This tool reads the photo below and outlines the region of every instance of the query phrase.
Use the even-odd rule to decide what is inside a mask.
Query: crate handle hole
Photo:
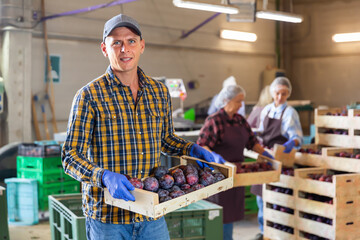
[[[351,201],[347,201],[346,204],[353,204],[355,202]]]
[[[349,223],[346,223],[346,225],[353,225],[355,223],[351,222],[347,222]]]
[[[353,182],[351,181],[353,180],[349,179],[345,181],[348,183],[349,182]]]

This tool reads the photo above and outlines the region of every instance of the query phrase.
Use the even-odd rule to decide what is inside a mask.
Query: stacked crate
[[[360,239],[360,174],[356,173],[344,173],[338,172],[324,168],[312,168],[310,169],[303,169],[295,172],[296,180],[296,189],[295,202],[297,211],[296,216],[296,224],[298,231],[298,239]],[[329,177],[324,177],[325,174]]]
[[[9,235],[7,213],[7,203],[6,194],[6,190],[4,187],[0,186],[0,239],[3,240],[7,240],[9,239]]]
[[[360,119],[360,110],[351,110],[344,112],[341,108],[322,110],[315,110],[316,144],[302,146],[302,150],[295,154],[295,164],[312,166],[312,168],[302,169],[296,169],[294,181],[293,198],[286,198],[293,203],[287,206],[294,206],[294,214],[289,218],[284,216],[279,220],[281,214],[271,208],[271,201],[281,206],[275,194],[266,192],[264,199],[265,203],[264,210],[265,219],[270,222],[265,228],[265,237],[272,239],[316,239],[320,240],[335,239],[360,239],[360,209],[360,165],[360,143],[359,139]],[[294,221],[294,235],[289,235],[274,228],[274,223],[285,227],[287,221],[289,226]],[[285,183],[282,178],[280,182],[270,185],[279,187]]]
[[[339,108],[332,108],[334,109],[321,110],[315,109],[315,126],[316,130],[315,137],[315,143],[322,145],[344,147],[351,147],[355,148],[360,146],[360,109],[350,109],[346,112]]]
[[[56,144],[49,145],[23,144],[19,146],[17,161],[17,178],[34,179],[38,180],[38,194],[39,210],[44,211],[48,209],[48,197],[49,195],[65,193],[76,193],[80,191],[80,183],[64,173],[62,166],[61,157],[61,146]]]
[[[295,187],[295,177],[290,175],[281,174],[279,182],[272,183],[263,185],[263,198],[264,206],[263,204],[264,218],[264,237],[271,239],[296,239],[295,234],[295,218],[294,214],[295,208],[295,199],[294,195]]]

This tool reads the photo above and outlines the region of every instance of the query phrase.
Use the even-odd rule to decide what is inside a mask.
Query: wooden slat
[[[294,195],[290,195],[273,191],[268,188],[271,187],[267,184],[264,184],[263,187],[263,193],[262,191],[263,196],[262,196],[264,201],[268,201],[274,204],[276,204],[294,209],[295,209],[295,199]]]
[[[264,157],[264,156],[259,155],[256,162],[269,162],[271,163],[274,170],[268,171],[259,172],[243,173],[235,174],[234,177],[234,187],[242,186],[246,186],[274,182],[278,182],[280,178],[281,171],[282,165],[279,161]],[[246,163],[242,163],[245,165],[249,164],[253,164],[253,162],[250,162]]]
[[[284,225],[295,228],[296,227],[295,222],[295,215],[293,214],[286,213],[276,210],[272,209],[267,207],[266,202],[264,202],[264,219]]]
[[[279,161],[284,165],[282,166],[293,167],[295,161],[295,157],[296,149],[291,149],[293,150],[289,153],[284,153],[285,148],[283,145],[275,144],[274,147],[274,158]]]
[[[264,224],[264,237],[265,239],[278,240],[294,240],[296,239],[296,235],[294,234],[290,234],[283,231],[278,230],[274,228],[267,226],[265,222]],[[295,229],[294,230],[295,232]]]

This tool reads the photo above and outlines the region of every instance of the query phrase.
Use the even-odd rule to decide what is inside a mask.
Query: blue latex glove
[[[214,152],[211,152],[212,156],[213,154],[214,160],[215,162],[220,164],[224,164],[225,162],[225,161],[222,156]]]
[[[132,200],[130,201],[135,201],[135,197],[129,192],[135,189],[134,187],[128,180],[124,175],[117,173],[112,172],[108,170],[105,170],[102,177],[102,182],[105,187],[107,187],[112,197],[125,200],[125,201]]]
[[[189,155],[192,157],[199,158],[204,160],[208,162],[214,162],[214,158],[212,154],[207,150],[203,148],[197,144],[194,144],[191,149]],[[213,168],[208,166],[207,164],[199,161],[197,161],[197,165],[198,164],[200,168],[209,167],[210,169],[214,169]]]
[[[283,145],[285,148],[286,149],[282,152],[286,153],[290,153],[294,146],[295,146],[295,142],[294,140],[290,140],[283,144]]]
[[[266,151],[265,151],[260,155],[262,155],[271,159],[275,159],[274,158],[271,154]]]

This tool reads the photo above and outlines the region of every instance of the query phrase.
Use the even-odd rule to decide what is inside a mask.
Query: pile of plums
[[[269,204],[269,207],[272,209],[280,211],[285,213],[294,214],[294,210],[293,209],[282,206],[275,204]]]
[[[282,167],[282,171],[281,174],[290,176],[294,176],[294,168],[290,167]]]
[[[237,173],[243,173],[258,172],[269,171],[274,169],[271,167],[271,163],[267,162],[257,162],[255,163],[245,163],[247,164],[239,163],[234,163],[237,167]]]
[[[348,135],[348,130],[338,129],[333,130],[335,129],[326,129],[324,133],[329,134],[345,135]]]
[[[178,167],[169,170],[165,166],[161,166],[154,168],[152,172],[153,174],[142,181],[136,178],[130,178],[129,180],[134,187],[158,193],[160,202],[164,202],[183,195],[199,189],[203,188],[221,180],[225,179],[225,177],[222,173],[213,171],[210,168],[206,167],[204,169],[200,169],[197,165],[190,164],[186,165],[182,165]]]
[[[333,199],[329,197],[315,194],[309,193],[305,193],[304,198],[306,199],[322,202],[330,204],[333,204]]]
[[[279,230],[292,234],[294,234],[294,229],[291,227],[286,226],[281,224],[270,222],[268,220],[268,226],[272,227]]]
[[[332,176],[334,175],[318,174],[308,174],[308,178],[315,180],[326,182],[332,183]]]
[[[312,154],[316,154],[320,155],[322,154],[322,150],[320,149],[316,150],[309,148],[302,148],[298,151],[302,153]]]
[[[360,159],[360,154],[356,154],[344,151],[342,151],[338,153],[335,153],[335,156],[339,157],[348,158],[353,158]]]
[[[314,240],[331,240],[326,238],[320,237],[318,236],[313,234],[307,233],[303,233],[303,237],[307,239]]]
[[[327,225],[332,225],[332,219],[331,219],[324,217],[319,216],[307,213],[303,213],[302,217],[306,219],[308,219],[322,223],[329,224]]]
[[[270,186],[270,190],[273,191],[286,194],[289,195],[293,195],[293,190],[288,188],[279,187],[275,186]]]
[[[335,113],[327,112],[326,115],[329,116],[347,116],[348,115],[346,111],[344,111],[340,113]]]

